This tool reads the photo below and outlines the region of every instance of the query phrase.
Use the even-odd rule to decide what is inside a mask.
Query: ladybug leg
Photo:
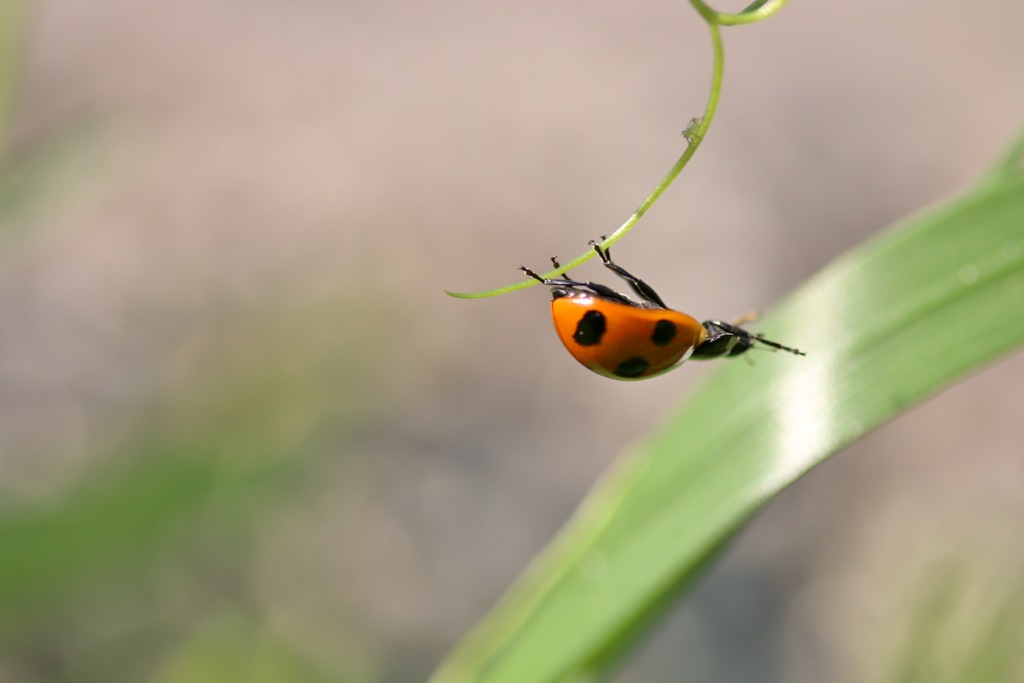
[[[772,341],[731,324],[720,321],[707,321],[702,324],[708,334],[706,340],[695,348],[692,355],[693,359],[705,359],[736,356],[745,352],[757,344],[762,344],[776,350],[781,350],[798,355],[805,356],[804,352]]]
[[[755,341],[750,333],[738,327],[719,321],[711,321],[702,324],[707,334],[706,339],[694,349],[691,358],[696,359],[708,359],[733,356],[744,353],[752,347]]]
[[[555,279],[545,278],[532,270],[524,266],[520,266],[519,269],[528,276],[536,280],[542,284],[550,286],[573,287],[586,287],[588,283],[574,281],[570,279]]]
[[[757,334],[747,333],[759,343],[767,346],[773,349],[785,351],[800,356],[806,356],[806,352],[790,347],[781,344],[767,339]]]
[[[561,266],[557,256],[552,256],[551,261],[555,269],[559,269]],[[568,271],[564,271],[562,275],[567,279],[571,279]]]
[[[589,244],[602,260],[603,264],[622,278],[627,281],[633,291],[643,299],[662,308],[668,308],[667,306],[652,287],[613,262],[608,249],[602,249],[596,241],[591,240]]]
[[[588,281],[576,281],[569,279],[556,279],[544,278],[528,268],[520,265],[520,270],[528,276],[547,286],[568,289],[577,289],[581,288],[588,289],[602,297],[609,299],[631,306],[638,306],[637,302],[622,294],[604,285]],[[556,290],[555,297],[564,296],[564,291],[560,296]]]

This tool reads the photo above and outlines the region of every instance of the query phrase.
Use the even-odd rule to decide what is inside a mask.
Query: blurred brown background
[[[542,547],[615,455],[661,420],[712,367],[690,367],[648,383],[615,383],[588,373],[569,359],[550,329],[546,292],[535,289],[485,301],[451,300],[441,291],[486,289],[517,280],[516,266],[582,254],[587,240],[618,228],[683,149],[682,128],[703,109],[711,68],[706,29],[686,2],[330,2],[326,0],[39,0],[28,5],[0,217],[0,681],[291,680],[420,681]],[[653,283],[669,303],[704,319],[767,307],[838,254],[912,211],[972,185],[1024,123],[1024,3],[896,2],[793,2],[765,24],[726,30],[726,79],[719,115],[693,163],[615,253],[618,260]],[[942,622],[942,638],[960,644],[1021,595],[1024,470],[1021,397],[1024,360],[1019,354],[988,369],[865,439],[797,484],[758,518],[617,678],[623,681],[896,681],[922,623]],[[928,611],[936,592],[955,596],[946,621]]]

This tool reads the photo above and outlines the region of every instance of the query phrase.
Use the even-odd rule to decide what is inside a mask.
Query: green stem
[[[710,94],[702,117],[694,120],[684,133],[688,142],[687,148],[662,179],[626,221],[602,242],[602,247],[609,247],[631,230],[645,213],[673,182],[693,156],[705,137],[716,112],[721,92],[724,64],[724,52],[720,29],[724,25],[736,25],[759,21],[781,9],[788,0],[756,0],[742,11],[734,14],[716,12],[700,0],[690,0],[692,6],[705,19],[710,32],[713,54],[713,69]],[[514,284],[486,291],[473,293],[463,293],[446,290],[447,295],[459,298],[471,299],[491,297],[537,285],[537,281],[531,278]],[[542,274],[543,278],[557,278],[565,272],[581,265],[596,254],[592,249],[555,269]]]
[[[650,207],[672,183],[692,157],[703,140],[717,109],[721,89],[724,64],[724,52],[720,30],[717,24],[709,21],[708,25],[711,36],[714,64],[710,92],[703,116],[696,120],[697,125],[693,128],[688,128],[686,132],[688,144],[681,156],[629,218],[601,244],[606,247],[612,245],[633,228]],[[539,284],[532,278],[515,284],[491,290],[474,293],[461,293],[445,290],[452,297],[471,299],[491,297]],[[594,250],[589,251],[556,269],[543,274],[547,278],[555,278],[567,271],[579,266],[594,256]]]
[[[626,222],[604,241],[601,246],[609,246],[617,241],[637,223],[650,207],[674,181],[695,153],[709,128],[717,109],[720,96],[724,66],[724,52],[720,29],[715,23],[709,23],[714,59],[714,67],[710,94],[702,117],[696,120],[696,127],[687,129],[686,133],[689,144],[681,156]],[[578,261],[581,263],[592,256],[594,252],[589,252]]]
[[[754,23],[762,20],[777,12],[785,5],[788,0],[757,0],[743,10],[737,13],[726,13],[718,12],[710,8],[701,0],[690,0],[691,3],[707,22],[722,25],[736,25]]]

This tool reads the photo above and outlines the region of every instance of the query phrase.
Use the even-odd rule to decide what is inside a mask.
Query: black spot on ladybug
[[[677,332],[676,325],[670,321],[662,319],[657,322],[651,338],[652,343],[658,346],[666,346],[673,340]]]
[[[624,361],[614,370],[613,374],[619,377],[628,378],[635,378],[640,376],[649,369],[650,365],[646,360],[638,356],[634,356]]]
[[[586,312],[578,322],[573,338],[580,346],[593,346],[599,344],[606,330],[606,320],[604,315],[600,311],[592,310]]]

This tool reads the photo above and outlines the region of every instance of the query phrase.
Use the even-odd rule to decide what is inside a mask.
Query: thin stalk
[[[709,21],[708,26],[711,38],[713,57],[713,69],[710,92],[702,117],[694,120],[684,133],[688,143],[686,149],[675,163],[628,219],[602,242],[602,246],[607,247],[615,243],[633,228],[645,213],[673,182],[693,156],[705,137],[717,109],[722,85],[724,65],[724,52],[720,29],[716,23]],[[473,293],[465,293],[446,291],[450,296],[469,299],[490,297],[522,289],[539,283],[532,278],[514,284],[486,291]],[[542,277],[555,278],[587,261],[596,254],[592,249],[587,252],[551,271],[544,273]]]

